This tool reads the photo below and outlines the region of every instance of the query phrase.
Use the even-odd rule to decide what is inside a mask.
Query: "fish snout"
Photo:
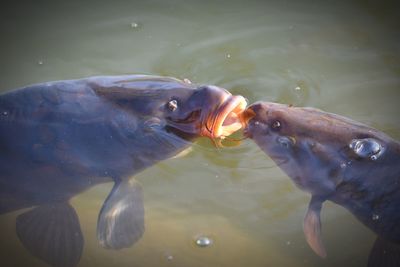
[[[201,135],[214,139],[217,138],[223,138],[232,134],[242,128],[241,116],[247,105],[246,99],[240,95],[233,95],[228,91],[226,89],[215,86],[208,86],[204,88],[207,95],[207,101],[204,102],[204,110],[206,108],[205,117],[202,123],[201,131]]]
[[[183,107],[177,109],[177,103],[169,101],[168,108],[172,111],[179,111],[179,116],[176,118],[168,117],[168,125],[183,132],[196,136],[201,136],[208,137],[212,139],[221,138],[228,136],[242,128],[242,124],[240,120],[240,115],[245,109],[247,105],[247,102],[245,98],[239,95],[233,95],[228,91],[226,89],[211,85],[208,85],[197,88],[187,101]]]
[[[248,138],[252,138],[257,135],[261,133],[266,134],[268,129],[266,122],[267,118],[267,111],[263,102],[255,102],[245,109],[242,113],[240,118],[241,118],[242,125],[244,129],[244,135]]]

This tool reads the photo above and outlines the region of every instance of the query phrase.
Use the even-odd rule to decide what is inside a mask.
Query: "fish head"
[[[174,95],[165,104],[165,118],[168,126],[175,129],[198,136],[204,136],[212,139],[226,137],[242,128],[242,124],[240,119],[240,115],[246,107],[247,103],[243,97],[238,95],[233,95],[223,88],[211,85],[201,86],[191,90],[175,90]]]
[[[312,108],[301,108],[282,104],[266,102],[258,102],[249,106],[242,115],[245,126],[245,135],[255,141],[258,146],[277,163],[280,168],[288,175],[299,188],[309,192],[314,195],[329,195],[335,192],[336,187],[345,180],[366,179],[371,172],[376,172],[377,162],[385,159],[385,152],[389,138],[385,134],[367,126],[338,115],[325,112]]]
[[[247,104],[246,100],[241,96],[235,96],[223,88],[211,85],[197,85],[193,84],[187,80],[182,81],[178,79],[167,77],[142,75],[138,76],[136,75],[117,80],[109,79],[94,80],[91,85],[96,94],[111,102],[113,105],[123,109],[136,117],[143,118],[152,127],[160,127],[184,136],[193,137],[203,136],[211,138],[220,138],[229,135],[243,127],[238,115],[243,112]]]

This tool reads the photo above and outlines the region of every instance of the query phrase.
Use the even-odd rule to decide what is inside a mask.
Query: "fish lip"
[[[262,123],[259,121],[252,121],[257,115],[257,113],[253,110],[254,104],[253,104],[249,106],[240,114],[240,120],[242,124],[244,138],[253,138],[253,135],[252,128],[256,127],[255,123],[257,122],[257,124]]]
[[[228,91],[219,87],[207,86],[206,97],[202,103],[202,107],[200,110],[200,116],[197,122],[185,123],[185,120],[179,121],[168,119],[167,121],[167,125],[182,132],[196,136],[208,137],[213,140],[220,138],[222,139],[227,136],[239,130],[243,127],[241,120],[241,114],[246,109],[247,103],[246,99],[242,96],[238,95],[233,95]]]
[[[255,111],[251,108],[255,105],[253,104],[245,109],[240,115],[240,119],[242,124],[242,126],[245,132],[247,132],[249,127],[250,121],[257,115]]]
[[[211,112],[206,119],[202,124],[201,135],[214,139],[219,138],[223,138],[239,130],[243,127],[241,120],[241,115],[246,108],[247,104],[246,100],[243,96],[237,95],[233,95],[229,93],[222,97],[221,101],[219,105],[216,110]],[[233,123],[225,124],[225,123],[227,119],[231,119]]]

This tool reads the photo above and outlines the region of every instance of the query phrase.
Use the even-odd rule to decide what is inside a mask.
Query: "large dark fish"
[[[140,75],[125,76],[95,77],[85,79],[43,83],[0,94],[0,214],[28,207],[36,207],[18,216],[16,224],[17,235],[25,247],[36,256],[54,266],[75,266],[79,261],[83,246],[83,239],[77,214],[68,202],[74,196],[97,184],[113,180],[115,184],[103,205],[98,218],[97,236],[102,246],[115,249],[129,247],[142,236],[144,229],[144,214],[141,189],[131,176],[160,161],[174,156],[189,146],[194,138],[201,136],[213,138],[222,137],[242,128],[237,115],[245,109],[246,102],[242,96],[233,96],[224,89],[214,86],[198,86],[172,78]]]
[[[258,102],[248,107],[243,116],[246,124],[245,133],[249,138],[253,139],[260,148],[275,161],[280,168],[288,175],[299,188],[308,192],[312,195],[308,210],[305,216],[303,229],[307,240],[312,249],[323,258],[326,254],[321,238],[320,210],[324,201],[330,200],[346,208],[383,240],[399,244],[400,240],[400,143],[394,140],[382,132],[344,117],[311,108],[302,108],[267,102]],[[400,255],[396,254],[397,259],[400,260]]]

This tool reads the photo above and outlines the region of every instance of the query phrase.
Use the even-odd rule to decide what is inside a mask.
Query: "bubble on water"
[[[39,60],[38,63],[38,65],[43,65],[45,63],[41,60]]]
[[[2,115],[7,116],[9,114],[8,111],[4,111],[3,110]]]
[[[375,214],[372,215],[372,220],[376,221],[377,220],[379,219],[379,215]]]
[[[231,58],[231,54],[226,54],[226,58]]]
[[[291,241],[287,241],[286,243],[287,245],[291,245]]]
[[[344,162],[343,161],[340,165],[341,168],[346,168],[347,164]]]
[[[174,260],[174,257],[172,252],[167,250],[168,251],[164,251],[162,254],[163,259],[168,260],[166,261],[170,261]]]
[[[355,139],[350,142],[349,146],[354,152],[354,153],[360,157],[365,158],[369,158],[372,160],[376,160],[379,156],[382,153],[383,149],[380,143],[376,140],[372,138],[366,138],[364,139]]]
[[[202,247],[207,247],[213,244],[213,240],[210,238],[206,236],[200,236],[196,238],[195,242],[197,246]]]
[[[299,86],[297,86],[293,89],[297,90],[301,90],[301,87]]]
[[[130,24],[131,28],[135,28],[133,29],[139,28],[139,23],[135,22],[133,22]]]

